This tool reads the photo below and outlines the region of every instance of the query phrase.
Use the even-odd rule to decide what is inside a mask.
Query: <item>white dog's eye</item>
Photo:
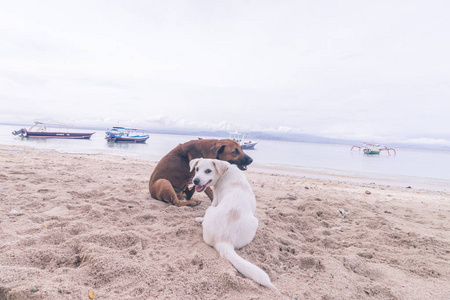
[[[195,170],[197,173],[199,169],[197,166]]]
[[[204,171],[206,172],[204,173],[208,174],[212,172],[210,169],[208,169]]]

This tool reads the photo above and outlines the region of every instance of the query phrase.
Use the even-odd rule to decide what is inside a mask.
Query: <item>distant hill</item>
[[[364,141],[347,139],[338,139],[322,137],[308,134],[291,133],[279,132],[281,133],[269,132],[254,131],[249,132],[251,139],[269,140],[284,141],[299,142],[312,143],[333,144],[356,145],[362,145]],[[164,134],[190,135],[195,136],[202,137],[229,138],[229,132],[223,131],[206,131],[170,129],[149,129],[150,132]],[[450,150],[450,147],[439,145],[435,145],[395,142],[386,142],[381,140],[377,143],[393,148],[411,148],[435,150]]]
[[[278,133],[255,131],[251,131],[253,132],[249,132],[251,138],[254,139],[270,140],[285,141],[300,142],[315,143],[338,144],[354,144],[360,143],[357,141],[348,140],[342,139],[334,139],[321,137],[313,135],[306,134],[288,133]],[[223,131],[200,131],[185,129],[187,130],[161,129],[149,129],[150,132],[164,134],[192,135],[202,137],[214,137],[225,138],[229,137],[229,132]]]
[[[341,139],[327,138],[309,134],[292,133],[284,132],[270,132],[252,131],[249,132],[251,139],[299,142],[312,143],[334,144],[357,145],[362,145],[363,141],[359,140]],[[151,133],[165,134],[186,135],[202,137],[223,138],[229,138],[229,131],[216,131],[198,130],[186,128],[187,129],[167,128],[162,129],[160,128],[142,128],[147,130]],[[449,146],[437,144],[417,143],[409,143],[400,141],[398,142],[386,142],[381,140],[374,142],[393,148],[413,148],[435,150],[442,150],[446,151],[450,150]],[[76,126],[80,129],[92,129],[100,131],[105,131],[107,127],[97,126]],[[25,127],[30,125],[16,124],[0,124],[5,125],[11,125]]]

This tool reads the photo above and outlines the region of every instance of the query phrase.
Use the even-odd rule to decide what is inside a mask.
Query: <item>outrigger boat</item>
[[[106,138],[108,142],[128,142],[141,143],[145,143],[149,137],[149,134],[145,134],[145,130],[141,129],[130,128],[120,127],[112,127],[112,130],[108,129],[106,132]]]
[[[235,141],[241,145],[242,149],[254,149],[256,145],[259,142],[255,141],[251,141],[248,137],[248,134],[244,133],[238,133],[236,130],[234,133],[230,133],[230,134],[229,138]]]
[[[23,137],[51,138],[79,139],[89,139],[95,132],[88,133],[80,132],[69,132],[68,128],[74,126],[60,123],[47,123],[36,121],[35,120],[35,124],[28,129],[24,128],[12,132],[13,135],[19,135]]]
[[[385,146],[380,146],[379,144],[363,143],[363,145],[361,146],[356,145],[352,146],[351,150],[353,150],[353,148],[357,148],[360,150],[362,149],[364,153],[364,154],[373,155],[380,154],[382,150],[383,151],[387,151],[389,156],[390,154],[389,150],[394,152],[394,155],[396,155],[396,150],[393,148],[389,148]]]

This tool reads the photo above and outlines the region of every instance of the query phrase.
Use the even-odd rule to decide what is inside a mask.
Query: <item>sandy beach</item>
[[[178,208],[151,198],[148,192],[148,181],[156,162],[109,155],[80,155],[15,146],[0,146],[0,299],[89,299],[89,290],[99,299],[354,299],[450,299],[450,194],[446,192],[311,178],[252,171],[252,167],[245,173],[254,191],[257,201],[256,216],[260,222],[254,241],[237,252],[241,256],[265,270],[280,293],[264,287],[240,275],[228,261],[203,242],[201,226],[193,220],[202,215],[211,202],[203,193],[195,196],[203,202],[200,206]]]

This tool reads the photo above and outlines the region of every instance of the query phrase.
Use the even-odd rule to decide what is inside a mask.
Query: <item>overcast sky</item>
[[[117,125],[153,128],[182,128],[255,131],[286,131],[318,135],[326,137],[394,141],[412,140],[450,145],[450,1],[301,1],[266,0],[180,1],[36,1],[0,0],[0,121],[30,123],[38,119],[56,120],[80,125],[111,126]]]

